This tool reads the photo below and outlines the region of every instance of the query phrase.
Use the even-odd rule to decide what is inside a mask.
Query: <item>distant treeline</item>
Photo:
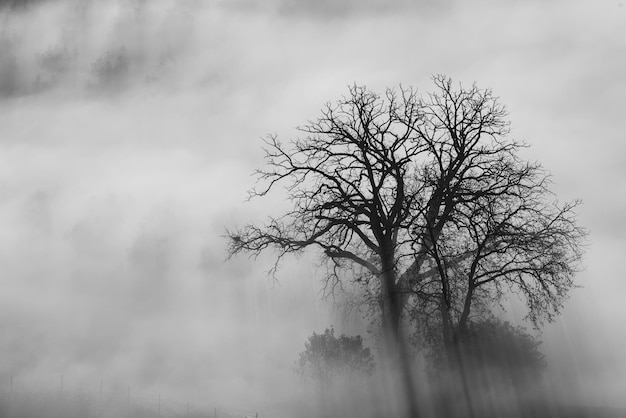
[[[0,8],[5,9],[18,9],[16,10],[27,8],[34,5],[50,1],[52,0],[0,0]]]

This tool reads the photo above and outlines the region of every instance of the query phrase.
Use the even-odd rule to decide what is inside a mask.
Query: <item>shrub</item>
[[[305,344],[305,350],[299,354],[299,359],[296,364],[296,371],[302,378],[316,380],[323,388],[338,380],[349,382],[356,376],[371,375],[374,368],[374,360],[369,348],[363,347],[362,337],[358,335],[351,337],[342,334],[339,338],[335,337],[333,327],[320,334],[314,332]]]
[[[464,366],[469,375],[470,380],[475,384],[489,385],[500,384],[508,381],[518,388],[540,379],[546,365],[544,356],[539,349],[541,342],[520,326],[515,327],[508,322],[504,322],[496,319],[490,319],[470,324],[460,344],[460,350]]]

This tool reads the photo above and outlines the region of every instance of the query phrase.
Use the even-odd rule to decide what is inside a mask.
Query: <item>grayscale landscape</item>
[[[626,283],[620,263],[626,252],[626,139],[622,122],[626,113],[626,8],[621,0],[584,1],[333,0],[11,0],[0,5],[0,418],[173,417],[608,417],[626,417]]]

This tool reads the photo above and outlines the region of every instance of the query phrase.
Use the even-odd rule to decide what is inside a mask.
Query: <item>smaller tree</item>
[[[363,346],[363,341],[360,335],[350,337],[343,334],[338,338],[334,336],[334,328],[326,329],[323,334],[313,333],[305,344],[305,351],[300,352],[295,371],[304,379],[310,379],[318,382],[322,391],[335,382],[341,380],[347,383],[357,376],[369,376],[373,371],[375,365],[373,356],[368,348]]]

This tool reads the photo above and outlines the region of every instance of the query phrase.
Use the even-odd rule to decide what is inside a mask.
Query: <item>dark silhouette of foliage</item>
[[[432,383],[439,388],[434,399],[441,416],[465,416],[470,417],[491,416],[493,412],[489,406],[484,404],[484,392],[504,396],[513,392],[517,396],[522,396],[541,382],[546,365],[544,356],[539,349],[541,342],[522,327],[516,327],[504,321],[491,317],[468,323],[463,339],[458,340],[451,344],[444,344],[440,338],[438,344],[430,345],[427,350],[428,368]]]
[[[520,326],[513,326],[508,322],[492,318],[476,322],[472,322],[468,325],[465,337],[459,345],[462,364],[473,385],[482,380],[483,384],[491,384],[490,379],[494,377],[503,378],[517,386],[521,386],[527,383],[539,380],[546,366],[545,358],[539,348],[542,343]],[[455,355],[444,355],[445,347],[433,347],[429,353],[432,371],[437,372],[451,366],[449,359]],[[453,363],[454,367],[460,366]]]
[[[374,368],[374,359],[369,348],[364,347],[362,337],[358,335],[350,337],[343,334],[337,338],[334,334],[334,330],[332,327],[321,334],[314,332],[305,344],[305,350],[299,354],[299,359],[296,364],[296,371],[301,377],[315,380],[323,387],[327,386],[338,380],[349,381],[355,377],[371,375]]]
[[[539,349],[541,342],[531,335],[522,326],[515,327],[508,322],[504,322],[494,319],[469,324],[466,339],[462,345],[462,351],[468,366],[480,369],[493,369],[498,372],[502,372],[515,383],[521,383],[531,379],[538,379],[546,367],[545,357]]]

